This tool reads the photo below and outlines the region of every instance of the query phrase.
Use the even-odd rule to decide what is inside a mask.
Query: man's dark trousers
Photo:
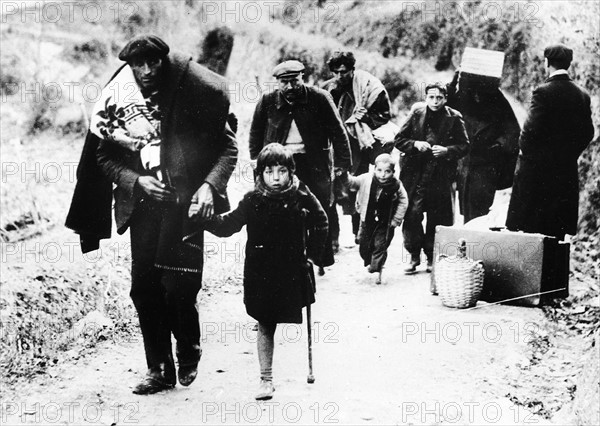
[[[169,206],[150,200],[142,200],[132,215],[130,227],[132,258],[132,285],[130,294],[139,316],[148,367],[151,375],[162,373],[169,383],[175,384],[175,371],[172,354],[171,333],[175,336],[177,343],[177,356],[180,367],[198,364],[201,355],[199,318],[196,306],[197,295],[202,285],[202,274],[162,269],[155,266],[155,257],[158,245],[158,237],[164,211]]]
[[[433,257],[435,233],[435,228],[437,225],[452,226],[454,222],[452,212],[448,212],[447,209],[440,208],[436,203],[430,202],[426,199],[417,195],[414,200],[410,203],[404,218],[403,227],[404,248],[410,253],[412,258],[416,259],[420,258],[421,248],[425,253],[428,261],[432,261]],[[424,213],[427,213],[427,217],[425,230],[423,230],[423,225]]]
[[[295,175],[310,189],[321,204],[328,216],[328,223],[329,223],[332,210],[332,205],[327,203],[328,195],[321,191],[314,173],[312,171],[312,167],[306,154],[296,154],[293,156],[296,167]],[[332,236],[331,227],[329,227],[326,243],[320,260],[321,266],[330,266],[334,264],[334,256],[332,246]],[[339,221],[338,223],[338,230],[339,228]]]

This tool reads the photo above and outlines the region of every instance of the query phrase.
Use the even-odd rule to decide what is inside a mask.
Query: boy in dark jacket
[[[453,184],[456,178],[457,160],[469,153],[469,142],[462,116],[458,111],[445,106],[447,98],[447,87],[439,82],[426,85],[426,102],[414,106],[395,139],[395,147],[404,154],[401,167],[400,179],[408,191],[409,203],[403,226],[404,246],[411,256],[411,263],[404,273],[409,274],[416,274],[416,268],[420,264],[421,252],[424,251],[427,258],[427,273],[432,271],[435,231],[437,225],[450,226],[454,224],[454,197],[455,191]],[[422,225],[425,213],[427,217],[425,230]]]
[[[274,346],[274,335],[277,323],[302,323],[302,308],[314,302],[312,263],[319,265],[328,232],[328,223],[326,214],[320,203],[307,187],[294,175],[295,165],[291,152],[278,143],[271,143],[263,148],[257,158],[255,189],[246,195],[235,210],[204,225],[205,229],[220,237],[227,237],[239,231],[246,224],[248,236],[244,270],[244,301],[247,313],[258,322],[257,345],[261,375],[261,383],[256,399],[261,400],[271,399],[275,389],[272,382],[272,365]]]

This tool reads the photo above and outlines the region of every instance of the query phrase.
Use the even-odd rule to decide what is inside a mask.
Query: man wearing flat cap
[[[97,249],[99,239],[111,237],[111,195],[114,182],[115,219],[119,235],[129,229],[131,238],[132,278],[131,296],[139,316],[148,370],[146,377],[132,391],[137,394],[150,394],[174,388],[178,378],[181,385],[188,386],[194,381],[201,354],[199,320],[196,301],[202,282],[203,260],[203,233],[198,231],[193,221],[198,217],[205,219],[229,209],[226,186],[237,161],[237,146],[234,135],[226,121],[230,109],[223,78],[192,61],[190,56],[172,52],[164,41],[154,35],[142,35],[131,40],[118,55],[126,63],[115,74],[103,91],[93,111],[89,131],[78,170],[78,181],[66,225],[80,234],[83,252]],[[171,335],[176,339],[177,374],[171,346]]]
[[[333,198],[333,167],[341,171],[347,171],[351,165],[351,157],[349,143],[339,114],[331,96],[327,91],[304,84],[302,78],[305,67],[300,61],[290,60],[281,63],[273,69],[273,76],[278,80],[278,89],[262,96],[257,105],[251,125],[249,144],[251,159],[256,159],[262,148],[269,143],[279,143],[286,146],[293,154],[296,165],[296,173],[299,179],[305,183],[321,203],[325,211],[329,211]],[[319,273],[323,273],[322,266],[331,266],[334,261],[330,235],[321,262]]]
[[[544,49],[545,65],[549,73],[547,80],[533,92],[527,118],[520,136],[519,143],[520,151],[515,172],[506,225],[509,230],[544,234],[562,239],[566,234],[575,235],[577,231],[579,186],[577,161],[579,156],[588,145],[594,136],[594,129],[591,117],[590,96],[572,81],[567,72],[573,57],[573,50],[563,45],[554,45]]]

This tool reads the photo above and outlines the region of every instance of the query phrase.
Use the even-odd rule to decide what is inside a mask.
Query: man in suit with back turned
[[[510,201],[506,225],[509,230],[544,234],[562,239],[567,234],[575,235],[577,231],[579,186],[577,161],[579,156],[588,145],[594,136],[594,129],[591,117],[590,96],[572,81],[567,72],[573,57],[573,50],[561,44],[548,47],[544,50],[545,66],[549,73],[547,81],[533,91],[527,118],[520,136],[519,144],[520,150],[515,172],[512,194]]]

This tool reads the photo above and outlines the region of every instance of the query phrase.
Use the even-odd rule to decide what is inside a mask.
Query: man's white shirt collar
[[[559,75],[565,74],[568,75],[568,74],[567,70],[563,69],[559,69],[551,73],[548,78],[550,78],[554,76]]]

